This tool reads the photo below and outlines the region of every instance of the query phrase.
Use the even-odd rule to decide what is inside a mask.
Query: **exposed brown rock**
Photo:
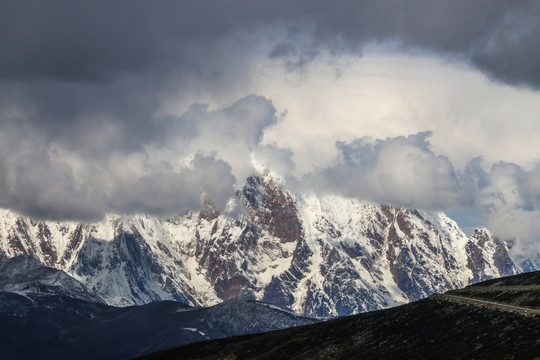
[[[271,179],[264,179],[259,176],[252,176],[247,179],[247,183],[242,192],[243,197],[247,200],[251,211],[251,217],[253,222],[260,224],[272,235],[278,238],[283,242],[293,242],[303,237],[303,233],[297,210],[293,199],[289,193],[285,191]]]
[[[513,275],[517,272],[515,265],[510,256],[505,243],[498,239],[496,239],[497,244],[496,249],[494,256],[494,265],[498,268],[502,275],[506,276]]]
[[[474,234],[469,241],[466,246],[467,258],[467,265],[469,269],[471,269],[473,276],[472,283],[486,280],[490,279],[484,273],[484,269],[486,262],[483,255],[482,246],[489,240],[489,236],[486,232],[477,229]]]
[[[399,211],[396,216],[395,219],[398,226],[401,231],[410,239],[411,237],[411,225],[410,221],[407,217],[405,212],[403,211]]]

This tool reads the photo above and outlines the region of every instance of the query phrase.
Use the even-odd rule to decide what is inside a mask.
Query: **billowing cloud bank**
[[[491,230],[502,239],[512,239],[518,243],[514,250],[522,255],[537,253],[540,230],[540,163],[530,170],[526,170],[514,163],[500,162],[496,163],[487,171],[483,170],[481,158],[472,158],[463,170],[456,170],[452,164],[446,157],[436,154],[431,150],[428,138],[431,134],[427,132],[404,137],[388,138],[383,140],[367,138],[357,139],[349,143],[338,142],[336,146],[340,150],[340,154],[330,166],[304,176],[304,182],[321,192],[331,191],[346,196],[413,208],[448,210],[458,208],[479,209]]]
[[[130,213],[143,212],[164,215],[188,209],[197,209],[208,198],[221,208],[234,193],[235,175],[243,179],[253,173],[251,153],[272,151],[268,145],[260,145],[264,129],[275,122],[275,110],[270,101],[262,97],[249,96],[222,110],[210,111],[206,105],[193,104],[181,117],[164,117],[150,118],[150,135],[143,128],[140,137],[149,137],[146,142],[125,146],[133,135],[112,124],[104,124],[96,131],[71,129],[74,135],[60,138],[38,131],[30,125],[21,126],[25,119],[12,118],[5,122],[0,141],[3,155],[0,159],[1,188],[0,205],[40,218],[97,220],[108,212]],[[73,141],[72,137],[82,137],[79,147]]]

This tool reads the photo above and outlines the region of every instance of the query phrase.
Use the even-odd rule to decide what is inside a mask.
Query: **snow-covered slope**
[[[221,213],[209,203],[205,210],[198,213],[189,212],[169,219],[140,215],[130,216],[109,216],[97,224],[83,224],[34,221],[0,209],[0,258],[7,258],[27,252],[49,266],[64,270],[98,293],[107,303],[115,305],[141,304],[156,300],[173,299],[193,305],[209,306],[231,298],[257,299],[298,313],[321,316],[342,315],[392,306],[491,277],[515,274],[519,270],[508,253],[508,244],[496,240],[485,230],[480,230],[469,239],[453,221],[440,212],[425,212],[363,202],[331,195],[319,196],[307,193],[293,195],[282,187],[266,171],[261,175],[248,178],[244,187],[237,191],[236,202],[246,210],[236,217]]]

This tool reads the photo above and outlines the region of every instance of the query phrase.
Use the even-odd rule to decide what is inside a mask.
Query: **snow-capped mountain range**
[[[125,306],[169,299],[196,306],[209,306],[231,298],[255,299],[302,314],[321,316],[343,315],[389,307],[493,277],[516,274],[521,270],[509,254],[511,243],[497,240],[485,229],[479,229],[469,238],[454,221],[441,212],[426,212],[370,203],[332,195],[316,195],[312,193],[292,193],[286,190],[265,170],[259,175],[250,177],[236,195],[236,208],[242,208],[238,215],[216,209],[208,201],[206,209],[197,213],[189,212],[168,219],[142,215],[123,216],[109,215],[99,223],[85,224],[33,220],[7,210],[0,210],[0,260],[27,253],[48,266],[63,270],[90,288],[110,305]]]

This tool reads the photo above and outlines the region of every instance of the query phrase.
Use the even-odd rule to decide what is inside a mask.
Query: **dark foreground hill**
[[[123,308],[108,306],[94,293],[62,271],[43,266],[40,262],[26,255],[0,262],[0,359],[102,359],[126,359],[191,342],[249,333],[273,330],[317,322],[317,319],[302,317],[256,301],[248,300],[231,300],[209,308],[195,308],[173,301],[163,301]]]
[[[260,334],[243,336],[191,344],[143,357],[148,360],[167,359],[383,359],[530,359],[540,358],[540,271],[486,282],[442,295],[434,295],[429,298],[395,308],[346,317],[317,324]],[[503,304],[481,302],[474,300],[504,302],[518,307],[512,308]]]

